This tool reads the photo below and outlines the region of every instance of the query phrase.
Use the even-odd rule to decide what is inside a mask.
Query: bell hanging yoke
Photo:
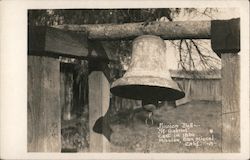
[[[114,82],[113,83],[110,90],[113,94],[117,96],[131,99],[142,100],[152,100],[171,101],[179,99],[184,97],[185,93],[179,88],[176,82],[172,80],[169,72],[167,64],[166,47],[164,40],[157,36],[149,35],[143,35],[136,38],[133,42],[132,55],[132,59],[128,69],[122,78],[119,79]]]

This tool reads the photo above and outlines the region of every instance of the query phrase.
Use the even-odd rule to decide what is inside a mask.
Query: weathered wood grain
[[[104,74],[100,71],[93,71],[89,76],[89,118],[90,138],[90,152],[108,152],[109,150],[109,143],[106,139],[105,137],[100,134],[93,132],[93,127],[97,119],[101,117],[102,116],[104,116],[108,109],[109,105],[109,87],[110,87],[109,83]]]
[[[109,143],[107,140],[103,135],[95,133],[93,130],[93,127],[97,119],[105,115],[109,107],[109,103],[110,85],[107,79],[103,73],[104,72],[98,71],[93,71],[89,76],[89,118],[90,138],[90,152],[108,152],[109,150]]]
[[[44,27],[38,26],[36,27],[30,27],[28,35],[28,54],[33,55],[46,56],[58,58],[59,56],[68,57],[72,57],[82,59],[88,59],[90,66],[90,70],[102,70],[109,79],[110,75],[110,70],[108,64],[110,60],[101,42],[100,41],[90,40],[87,39],[87,35],[81,32],[67,31],[50,27]]]
[[[221,54],[222,66],[222,120],[222,152],[239,152],[240,150],[240,62],[240,58],[238,54],[232,53]]]
[[[72,66],[70,64],[62,63],[60,65],[60,95],[61,99],[60,103],[62,110],[62,116],[63,120],[69,120],[72,118],[71,111],[73,107],[73,74],[71,70]]]
[[[225,153],[225,152],[228,153],[240,152],[240,117],[239,112],[234,112],[236,113],[231,113],[225,114],[225,112],[222,116],[222,152]]]
[[[166,22],[162,22],[154,21],[156,22],[151,22],[147,24],[145,23],[136,23],[114,24],[105,24],[83,25],[62,25],[54,26],[52,27],[63,29],[69,31],[87,32],[89,39],[107,40],[128,39],[132,39],[138,36],[146,34],[152,35],[156,35],[160,36],[164,39],[172,39],[170,40],[177,39],[209,39],[210,37],[211,21],[186,21]]]
[[[84,33],[78,33],[70,31],[64,31],[59,29],[48,27],[30,27],[29,29],[28,44],[29,54],[50,55],[51,57],[51,55],[55,57],[60,55],[64,56],[73,57],[83,57],[81,58],[87,57],[88,53],[88,43],[86,37]]]
[[[61,148],[60,141],[61,125],[60,127],[61,118],[60,109],[61,111],[60,102],[60,72],[59,61],[53,58],[33,56],[28,56],[28,119],[28,152],[60,152]]]

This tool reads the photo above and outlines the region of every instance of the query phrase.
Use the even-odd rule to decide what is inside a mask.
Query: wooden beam
[[[43,27],[39,26],[41,27],[29,27],[28,40],[28,54],[43,55],[45,55],[55,57],[61,56],[72,57],[78,57],[82,58],[87,57],[89,52],[88,43],[87,39],[86,34],[82,33],[78,33],[70,31],[67,31],[49,27]]]
[[[60,95],[60,64],[58,60],[54,58],[49,57],[45,57],[33,56],[29,55],[28,58],[28,121],[28,152],[61,152],[61,118]]]
[[[211,46],[213,51],[220,57],[221,57],[221,54],[226,53],[238,53],[240,50],[240,18],[236,18],[238,19],[224,20],[213,20],[211,24]]]
[[[234,53],[227,53],[225,54],[221,54],[222,68],[222,123],[222,152],[227,152],[231,153],[236,152],[240,152],[240,62],[240,58],[238,54]]]
[[[93,127],[97,119],[105,115],[109,107],[109,103],[110,85],[103,72],[99,71],[93,71],[89,76],[89,118],[90,138],[90,152],[108,152],[109,150],[109,142],[103,135],[95,133],[93,130]]]
[[[109,79],[109,68],[107,65],[109,61],[109,58],[101,42],[93,40],[87,40],[86,34],[73,32],[71,31],[66,31],[59,29],[48,27],[42,27],[40,26],[36,27],[29,27],[28,50],[28,55],[36,55],[54,57],[62,56],[65,57],[71,57],[80,58],[88,60],[94,66],[102,66],[102,68],[99,67],[98,70],[102,70]],[[101,62],[105,60],[105,63]]]
[[[155,35],[161,36],[161,38],[170,40],[181,39],[210,39],[211,21],[185,21],[165,22],[161,22],[156,21],[152,22],[147,23],[149,24],[143,23],[136,23],[114,24],[104,24],[72,25],[59,25],[52,27],[62,29],[67,31],[88,32],[88,39],[103,40],[107,40],[128,39],[132,39],[138,36],[146,34]]]
[[[79,32],[67,31],[50,27],[36,26],[38,27],[31,27],[29,28],[28,39],[28,54],[33,55],[31,54],[42,55],[46,55],[54,57],[62,56],[67,57],[75,57],[80,58],[87,59],[90,57],[96,57],[101,58],[108,59],[108,57],[102,44],[100,41],[90,40],[87,39],[87,35],[85,33]]]
[[[98,70],[102,70],[110,81],[109,75],[110,71],[108,66],[107,66],[110,60],[101,42],[93,40],[87,40],[86,34],[73,32],[71,31],[66,31],[59,29],[48,27],[43,27],[29,27],[28,52],[29,55],[36,55],[54,57],[62,56],[65,57],[71,57],[85,59],[89,61],[93,69],[96,68],[93,66],[98,66]]]

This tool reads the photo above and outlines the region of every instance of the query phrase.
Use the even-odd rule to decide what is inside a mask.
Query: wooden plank
[[[222,67],[222,101],[222,152],[239,152],[240,150],[240,62],[240,58],[238,54],[232,53],[226,53],[228,54],[223,54],[221,55]]]
[[[65,63],[61,63],[60,66],[60,72],[61,84],[60,89],[61,99],[60,103],[61,102],[62,111],[63,115],[62,116],[63,120],[69,120],[72,118],[71,111],[73,107],[73,73],[72,68],[74,67],[70,64]]]
[[[47,55],[56,57],[60,55],[64,56],[73,57],[87,57],[88,53],[88,44],[86,34],[82,33],[78,33],[70,31],[64,31],[59,29],[48,27],[43,27],[39,26],[41,27],[30,27],[29,29],[28,44],[29,54],[32,54]]]
[[[60,98],[60,69],[59,62],[57,59],[46,57],[28,56],[28,152],[60,152],[61,148],[61,139],[60,135],[61,132],[60,127],[61,129]]]
[[[103,73],[104,72],[98,71],[93,71],[89,76],[89,118],[90,138],[90,152],[108,152],[109,150],[109,143],[103,135],[95,133],[93,130],[93,127],[97,119],[105,115],[109,107],[109,96],[110,92],[109,91],[110,85],[107,79]]]
[[[226,53],[238,53],[240,50],[240,18],[235,18],[237,19],[225,20],[213,20],[211,23],[211,47],[214,52],[220,57],[221,57],[221,54]]]
[[[46,51],[55,52],[57,53],[71,55],[79,57],[85,57],[88,55],[88,51],[87,38],[85,34],[81,33],[69,32],[56,29],[52,28],[48,28],[47,31],[46,35],[45,48]]]
[[[235,113],[222,114],[222,152],[225,153],[229,153],[240,152],[240,116],[239,112],[235,112]]]
[[[58,28],[69,31],[88,32],[88,39],[103,40],[107,40],[128,39],[132,39],[138,36],[147,34],[160,36],[164,39],[172,40],[177,39],[210,39],[211,21],[186,21],[164,22],[155,21],[147,24],[143,23],[136,23],[114,24],[105,24],[71,25],[58,25],[52,27]]]

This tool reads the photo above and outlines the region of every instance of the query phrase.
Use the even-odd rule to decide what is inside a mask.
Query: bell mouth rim
[[[141,100],[147,99],[158,100],[162,100],[171,101],[180,99],[185,97],[185,93],[178,87],[177,83],[172,80],[167,80],[163,78],[155,77],[143,77],[137,76],[139,77],[123,77],[119,79],[112,83],[110,90],[110,92],[116,96],[132,99]],[[136,95],[138,94],[136,93],[140,94],[142,95]],[[149,93],[144,93],[147,92]]]

